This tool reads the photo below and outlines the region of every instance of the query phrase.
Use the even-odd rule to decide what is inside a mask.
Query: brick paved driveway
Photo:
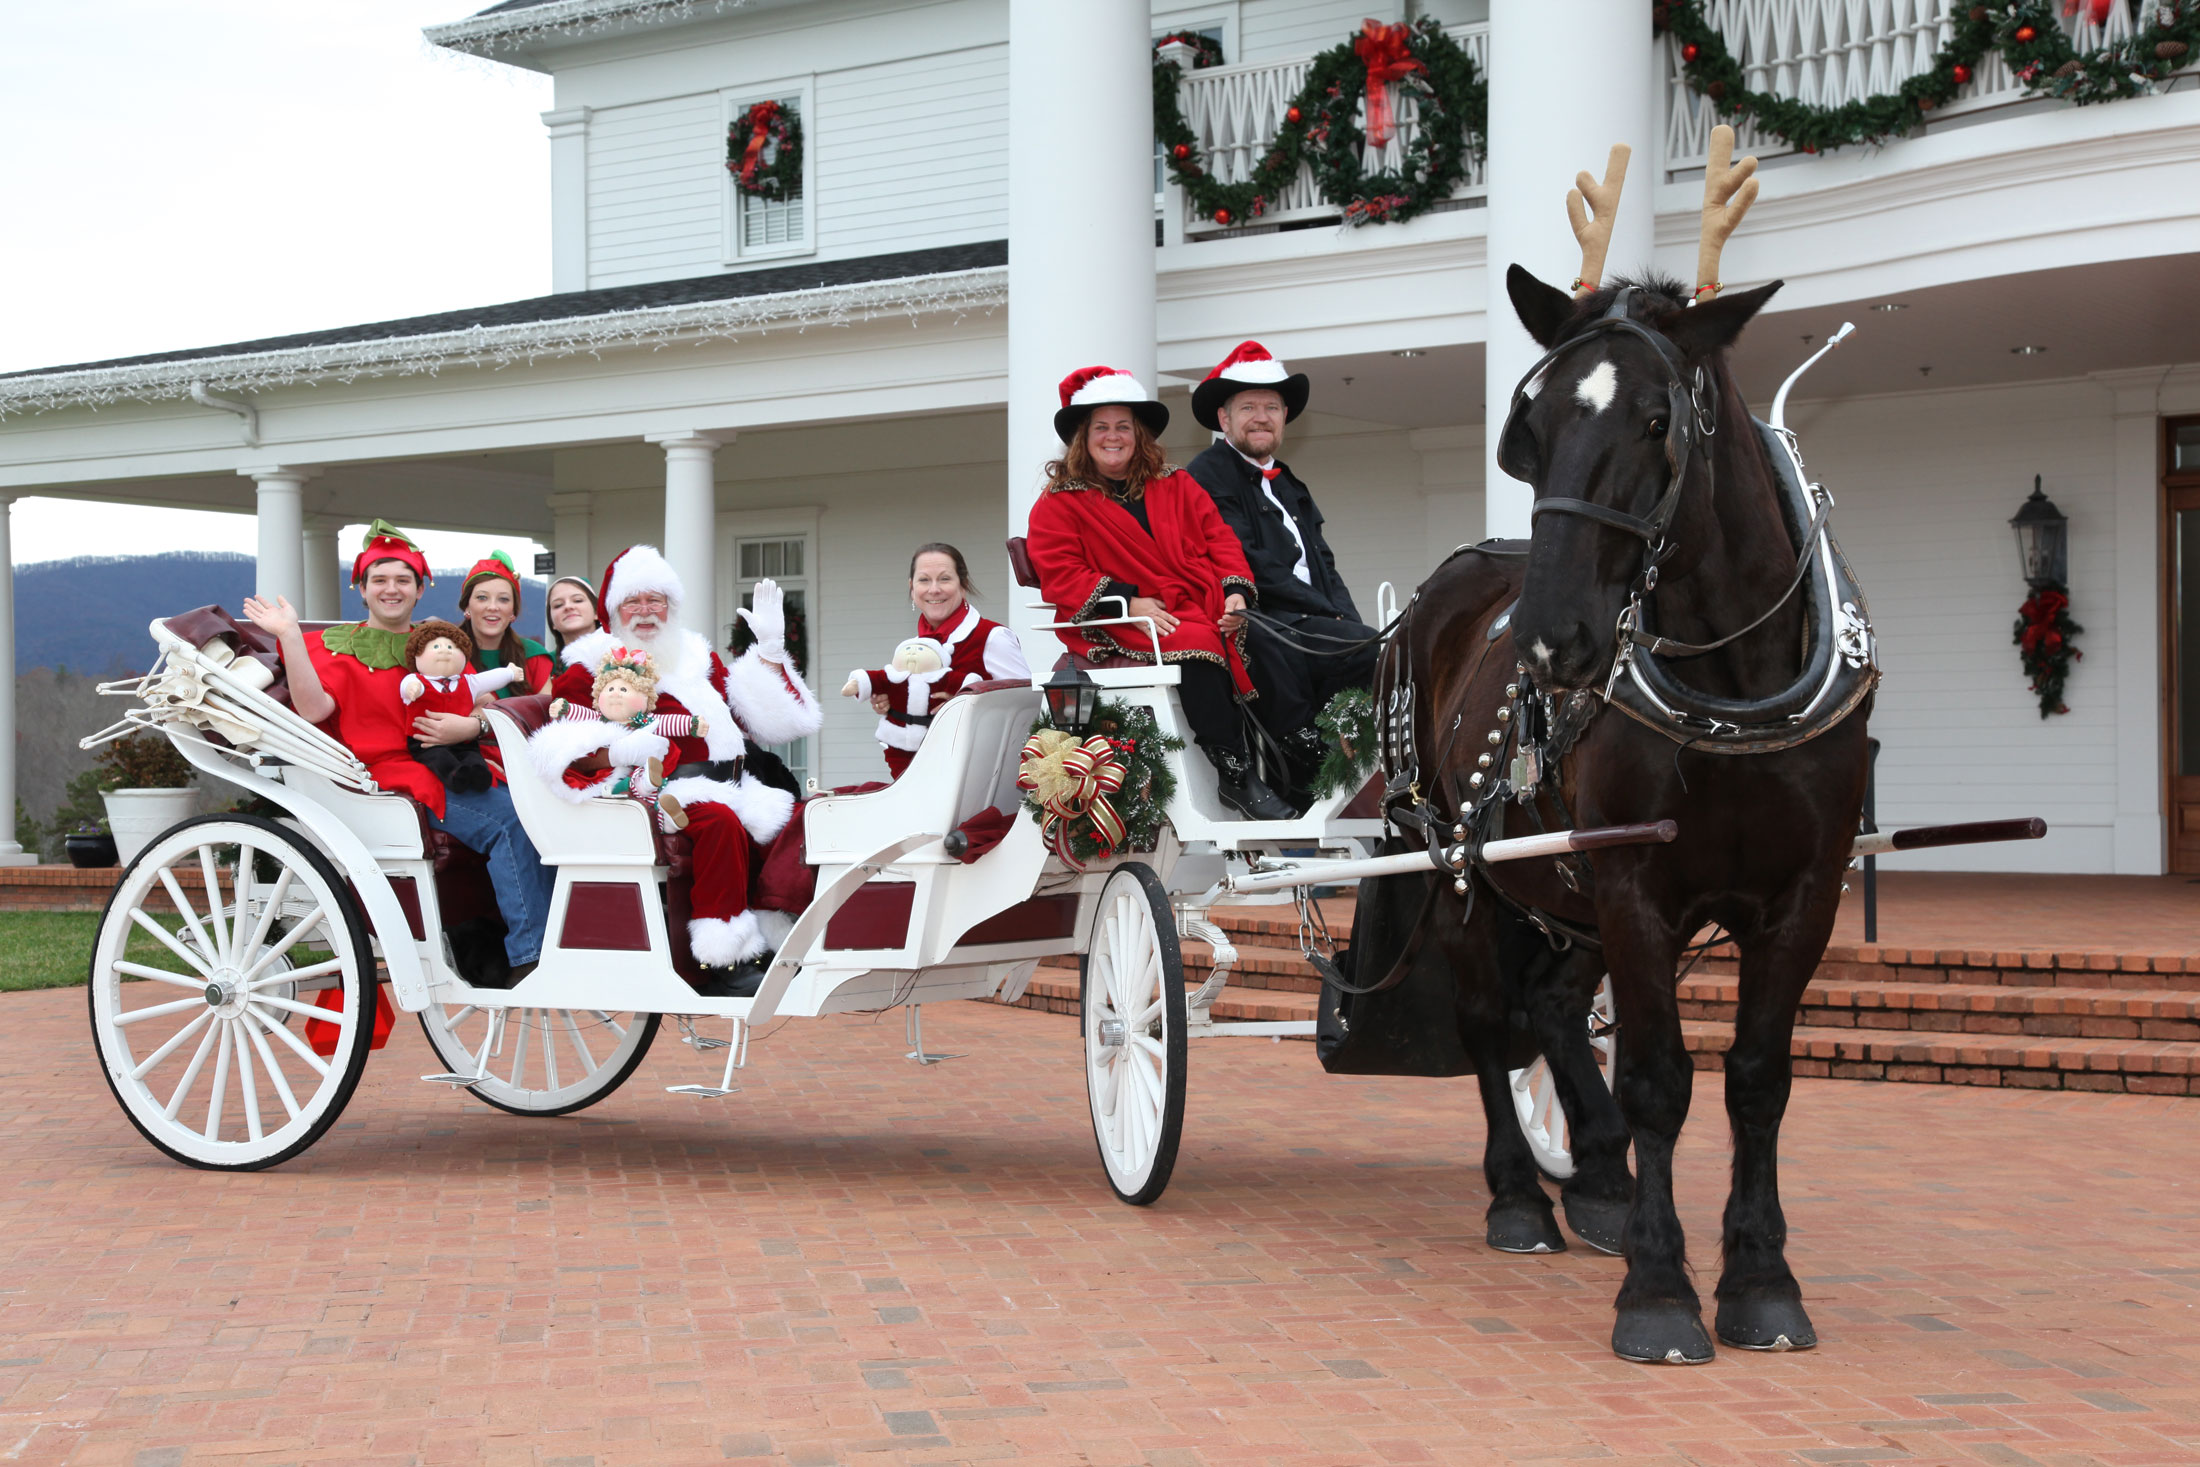
[[[1070,1019],[970,1004],[935,1006],[927,1042],[969,1057],[926,1070],[901,1060],[901,1017],[791,1022],[755,1046],[744,1094],[719,1103],[663,1094],[707,1066],[667,1036],[628,1088],[592,1112],[558,1121],[518,1120],[414,1080],[431,1058],[410,1021],[374,1064],[341,1129],[284,1170],[226,1178],[172,1166],[127,1127],[89,1061],[80,990],[0,997],[0,1076],[14,1113],[0,1178],[0,1460],[158,1467],[207,1463],[704,1463],[1363,1464],[1508,1461],[2164,1463],[2200,1460],[2199,1101],[1800,1081],[1785,1152],[1793,1254],[1825,1344],[1815,1353],[1763,1358],[1730,1351],[1699,1371],[1626,1367],[1605,1353],[1618,1261],[1586,1253],[1516,1260],[1481,1247],[1480,1132],[1469,1083],[1325,1080],[1304,1046],[1218,1041],[1196,1049],[1185,1155],[1161,1205],[1135,1212],[1109,1198],[1092,1157]],[[1702,1076],[1679,1192],[1709,1290],[1726,1158],[1714,1077]]]

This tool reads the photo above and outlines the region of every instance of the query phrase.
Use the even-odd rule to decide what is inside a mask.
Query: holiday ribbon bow
[[[1046,729],[1032,735],[1022,749],[1017,785],[1033,794],[1045,815],[1044,830],[1052,850],[1075,869],[1085,869],[1070,849],[1077,820],[1089,819],[1103,855],[1110,854],[1124,839],[1128,829],[1108,798],[1121,788],[1126,775],[1116,746],[1097,734],[1081,743],[1065,731]]]
[[[750,134],[738,172],[743,188],[753,187],[754,176],[761,161],[762,150],[770,139],[771,126],[781,110],[781,104],[774,100],[767,100],[751,106],[744,120],[750,128]]]
[[[2026,622],[2020,641],[2022,651],[2029,654],[2041,649],[2052,651],[2064,640],[2054,624],[2069,605],[2068,595],[2057,591],[2042,590],[2026,601],[2020,610]]]
[[[1354,51],[1367,68],[1366,103],[1367,134],[1370,145],[1381,148],[1389,141],[1395,126],[1388,94],[1388,84],[1425,69],[1422,62],[1412,57],[1409,49],[1410,27],[1404,23],[1388,24],[1372,19],[1365,20],[1362,33],[1354,39]]]

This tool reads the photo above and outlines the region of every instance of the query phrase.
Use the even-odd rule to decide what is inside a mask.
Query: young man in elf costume
[[[648,652],[659,672],[655,714],[693,714],[698,732],[674,739],[679,774],[664,785],[665,809],[677,819],[684,815],[696,858],[688,930],[691,953],[708,971],[705,995],[748,996],[756,991],[778,941],[792,924],[784,914],[751,911],[748,896],[752,861],[787,825],[796,802],[792,793],[768,784],[747,768],[748,740],[780,744],[815,733],[821,725],[820,704],[787,658],[783,593],[770,579],[756,582],[751,607],[739,612],[755,635],[755,646],[728,665],[702,633],[683,624],[684,588],[672,567],[654,547],[634,546],[614,557],[599,583],[600,629],[568,642],[554,691],[571,702],[589,702],[594,675],[620,647]]]
[[[485,857],[505,927],[504,952],[509,971],[492,971],[472,980],[482,986],[507,986],[525,976],[538,961],[554,883],[514,811],[509,791],[500,781],[480,792],[450,791],[407,751],[408,737],[429,745],[454,745],[481,738],[486,729],[479,715],[430,710],[408,718],[399,688],[407,675],[405,654],[416,605],[431,578],[425,558],[411,539],[382,520],[372,522],[351,574],[367,610],[367,620],[306,633],[287,598],[246,598],[243,609],[248,620],[279,639],[292,708],[353,750],[382,789],[409,795],[426,808],[432,824]]]

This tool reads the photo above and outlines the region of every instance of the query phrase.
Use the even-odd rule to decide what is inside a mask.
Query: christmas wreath
[[[802,172],[802,134],[798,114],[777,100],[764,100],[749,106],[728,130],[726,166],[741,194],[773,201],[790,200],[800,195]]]
[[[1080,871],[1093,859],[1106,860],[1123,851],[1153,850],[1177,784],[1164,755],[1185,748],[1183,740],[1162,735],[1150,709],[1102,699],[1084,738],[1053,728],[1043,716],[1033,725],[1021,755],[1018,784],[1025,792],[1024,805],[1038,821],[1052,851]]]
[[[1988,53],[1998,51],[2024,86],[2035,94],[2087,104],[2147,94],[2182,65],[2200,35],[2200,7],[2191,0],[2144,4],[2139,29],[2127,39],[2080,54],[2060,25],[2053,0],[2013,0],[1969,6],[1952,16],[1953,33],[1925,69],[1892,91],[1824,107],[1751,89],[1722,35],[1703,15],[1703,0],[1656,0],[1653,26],[1675,38],[1689,89],[1709,100],[1720,119],[1745,122],[1810,154],[1914,131],[1928,112],[1954,101]],[[2097,24],[2116,0],[2067,0],[2066,11],[2084,4]]]
[[[1431,18],[1388,26],[1370,19],[1354,39],[1313,58],[1304,86],[1286,107],[1276,135],[1248,180],[1225,184],[1212,176],[1178,102],[1179,68],[1157,58],[1153,68],[1155,130],[1172,176],[1184,188],[1197,212],[1223,226],[1259,219],[1307,165],[1322,197],[1342,208],[1347,224],[1403,222],[1448,197],[1464,175],[1470,158],[1486,151],[1487,86],[1470,56]],[[1394,128],[1388,97],[1391,82],[1417,99],[1420,126],[1406,146],[1402,169],[1369,174],[1361,161],[1367,144],[1383,145]],[[1363,130],[1356,118],[1363,96],[1367,102],[1367,127]]]
[[[2019,647],[2022,668],[2031,680],[2031,691],[2039,697],[2041,717],[2070,712],[2062,697],[2072,663],[2083,658],[2073,641],[2084,629],[2070,617],[2068,589],[2052,582],[2034,590],[2022,605],[2012,641]]]
[[[1311,783],[1311,792],[1317,800],[1345,788],[1359,788],[1373,769],[1377,756],[1376,717],[1371,693],[1365,688],[1350,688],[1338,693],[1316,717],[1316,725],[1329,740],[1329,751]]]

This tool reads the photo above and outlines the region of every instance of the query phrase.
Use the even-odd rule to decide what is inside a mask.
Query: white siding
[[[702,94],[604,109],[592,117],[588,140],[588,253],[590,286],[600,287],[705,274],[721,267],[723,243],[724,142],[717,96]]]
[[[1000,46],[821,74],[816,84],[815,127],[818,238],[825,256],[855,256],[1007,237],[1007,46]]]
[[[1404,19],[1404,0],[1242,0],[1239,11],[1239,54],[1227,57],[1228,63],[1274,61],[1306,56],[1333,48],[1359,31],[1366,18],[1395,22]]]

